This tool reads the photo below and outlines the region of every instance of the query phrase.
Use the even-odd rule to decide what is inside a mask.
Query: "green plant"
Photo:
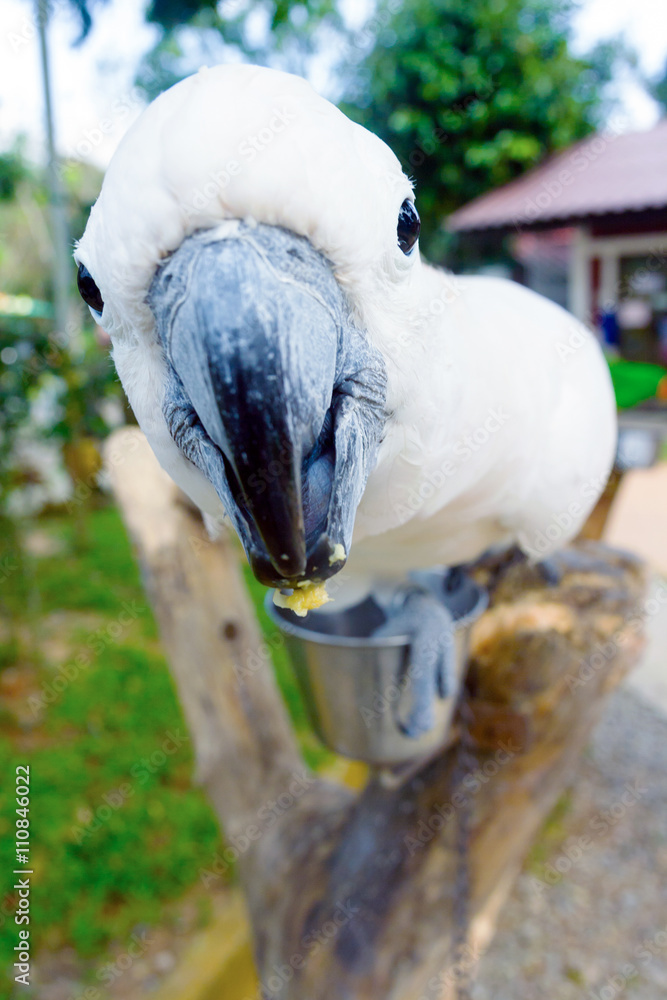
[[[414,177],[422,220],[422,245],[431,256],[440,257],[445,243],[440,228],[444,215],[489,189],[508,182],[551,153],[568,146],[595,129],[608,109],[603,92],[617,59],[629,57],[620,43],[608,43],[584,58],[573,56],[569,46],[573,0],[403,0],[381,0],[373,18],[370,51],[348,67],[345,111],[382,137],[394,149],[407,173]]]

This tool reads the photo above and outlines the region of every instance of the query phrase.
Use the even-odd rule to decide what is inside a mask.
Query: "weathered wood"
[[[466,775],[456,774],[456,746],[450,746],[401,786],[376,773],[359,796],[305,774],[268,666],[238,570],[237,550],[227,537],[209,543],[196,512],[182,502],[137,431],[121,431],[112,437],[108,451],[124,457],[111,463],[114,488],[134,540],[197,750],[200,773],[229,838],[239,846],[239,864],[252,919],[259,973],[267,995],[284,1000],[414,1000],[446,996],[457,975],[452,967],[455,932],[456,830],[461,807],[473,811],[469,852],[472,886],[473,941],[489,938],[495,917],[535,833],[572,774],[574,764],[600,712],[603,699],[637,659],[641,643],[641,620],[634,612],[645,588],[642,570],[634,558],[587,543],[562,554],[563,578],[558,587],[547,587],[536,571],[523,564],[512,566],[495,578],[491,607],[474,628],[468,688],[475,761]]]

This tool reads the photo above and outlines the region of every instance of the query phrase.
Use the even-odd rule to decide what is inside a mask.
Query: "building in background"
[[[459,245],[466,270],[501,271],[560,303],[593,328],[626,359],[667,364],[667,118],[649,131],[623,134],[612,132],[596,135],[563,152],[521,178],[472,201],[448,217],[447,227],[460,235]]]

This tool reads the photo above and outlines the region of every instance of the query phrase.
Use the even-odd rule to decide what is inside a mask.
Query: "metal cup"
[[[435,700],[433,728],[415,738],[406,735],[400,721],[407,716],[412,699],[408,636],[375,637],[371,634],[384,620],[384,614],[372,598],[341,612],[310,612],[305,619],[298,619],[291,611],[274,606],[270,592],[265,601],[266,612],[287,637],[287,644],[314,728],[323,742],[337,753],[378,766],[396,765],[430,755],[445,743],[458,692],[466,667],[470,627],[487,607],[487,593],[465,576],[455,593],[445,593],[444,585],[448,571],[434,572],[419,575],[419,581],[448,606],[454,619],[452,642],[457,688],[448,698]]]

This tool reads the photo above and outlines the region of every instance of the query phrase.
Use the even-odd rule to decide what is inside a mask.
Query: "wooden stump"
[[[279,1000],[431,1000],[448,995],[490,937],[497,914],[535,834],[572,775],[574,765],[600,713],[604,697],[636,662],[642,645],[643,570],[636,559],[589,542],[561,553],[563,580],[551,588],[528,565],[513,565],[493,578],[491,607],[474,627],[467,690],[472,746],[468,769],[456,774],[456,745],[450,745],[403,784],[391,786],[377,773],[360,795],[312,776],[305,770],[266,656],[239,570],[237,545],[226,536],[210,542],[200,518],[158,465],[140,431],[130,428],[115,432],[105,448],[113,488],[132,536],[196,749],[198,779],[205,785],[228,838],[240,847],[239,869],[251,916],[259,975],[266,995]],[[470,814],[471,944],[456,968],[453,943],[456,939],[457,830],[461,809]]]

